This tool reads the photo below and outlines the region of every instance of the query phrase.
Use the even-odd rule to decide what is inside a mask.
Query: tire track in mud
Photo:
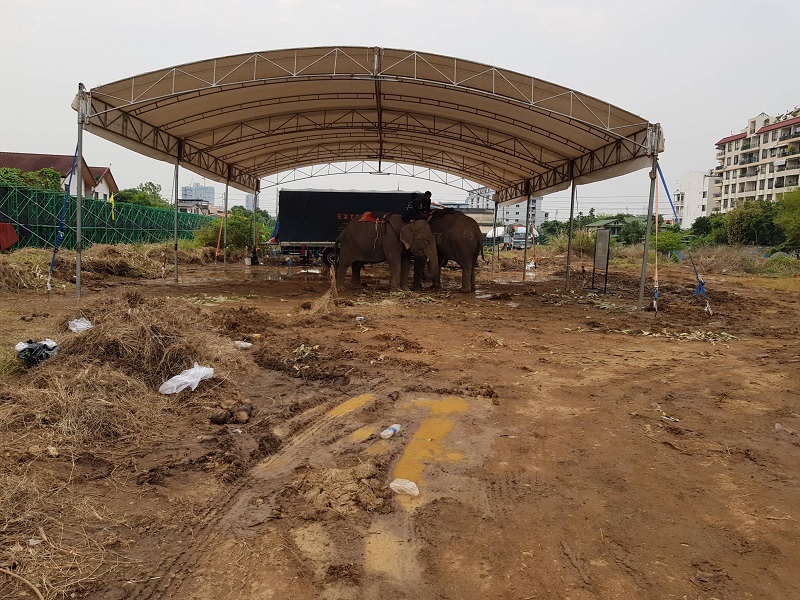
[[[187,547],[164,556],[155,568],[146,573],[147,581],[123,597],[133,600],[148,600],[154,598],[170,597],[179,590],[187,577],[191,576],[199,564],[208,556],[207,552],[227,523],[237,520],[248,509],[251,489],[266,482],[274,489],[262,491],[259,495],[275,495],[279,490],[282,482],[276,477],[275,468],[281,469],[278,473],[286,473],[292,470],[298,460],[307,456],[309,444],[329,429],[333,429],[340,417],[357,410],[376,399],[378,389],[349,399],[330,409],[317,420],[285,442],[276,452],[252,467],[249,473],[211,501],[197,524],[182,527],[173,537],[181,539],[186,538],[191,540]]]

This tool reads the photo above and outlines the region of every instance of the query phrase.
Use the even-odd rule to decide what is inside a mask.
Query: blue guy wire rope
[[[66,212],[70,195],[71,185],[76,166],[78,150],[77,145],[67,184],[65,187],[65,194],[63,203],[55,242],[47,281],[47,286],[48,293],[51,289],[51,279],[54,269],[57,252],[64,237],[64,233]],[[76,200],[80,202],[80,198]]]
[[[694,261],[689,251],[687,251],[688,256],[694,271],[698,284],[693,296],[701,296],[706,302],[706,311],[709,315],[713,314],[705,287],[705,282],[700,276]],[[659,164],[657,164],[657,169],[664,189],[670,204],[676,223],[680,224],[680,220],[673,202],[661,168]],[[682,254],[678,253],[679,258],[683,258]]]

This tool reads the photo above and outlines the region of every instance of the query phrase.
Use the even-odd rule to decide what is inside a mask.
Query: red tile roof
[[[24,172],[33,171],[37,171],[44,168],[51,168],[61,173],[62,177],[66,177],[71,170],[74,156],[64,155],[32,154],[26,153],[0,152],[0,166],[10,168],[20,169]]]
[[[717,142],[716,145],[717,146],[724,144],[728,142],[740,139],[747,137],[747,133],[742,133],[733,135],[730,136],[722,139]]]
[[[760,134],[787,126],[788,126],[800,123],[800,117],[794,117],[796,118],[789,119],[771,124],[763,127],[756,132],[756,134]]]
[[[59,155],[28,153],[0,152],[0,167],[13,168],[19,169],[24,172],[37,171],[47,167],[59,172],[63,178],[67,178],[72,168],[74,156],[70,155]],[[105,175],[113,194],[119,191],[108,167],[90,167],[84,161],[83,168],[83,175],[85,186],[94,188]]]

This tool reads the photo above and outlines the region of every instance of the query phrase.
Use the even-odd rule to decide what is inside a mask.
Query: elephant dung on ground
[[[451,209],[434,210],[428,222],[436,240],[436,244],[440,265],[446,264],[447,260],[452,260],[459,264],[462,270],[462,283],[460,291],[465,293],[475,291],[475,272],[478,256],[483,257],[483,251],[482,234],[476,221],[470,217],[458,211]],[[414,277],[413,284],[415,288],[421,287],[422,265],[415,262]],[[433,278],[433,287],[438,290],[441,286],[440,276],[438,272]]]
[[[337,286],[342,286],[348,267],[352,270],[352,287],[361,287],[360,272],[364,264],[388,262],[390,274],[390,286],[394,289],[408,290],[408,275],[411,257],[414,256],[420,263],[420,270],[424,270],[427,277],[438,280],[439,276],[439,260],[434,237],[430,227],[425,220],[417,220],[405,224],[400,214],[387,214],[376,217],[374,213],[365,213],[361,218],[350,221],[337,240],[339,259],[336,272]]]

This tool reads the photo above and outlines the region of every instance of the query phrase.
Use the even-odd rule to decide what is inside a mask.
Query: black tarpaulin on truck
[[[367,211],[402,213],[406,204],[411,197],[412,192],[350,191],[324,190],[280,190],[279,197],[278,228],[277,233],[281,244],[333,244],[348,222]]]

